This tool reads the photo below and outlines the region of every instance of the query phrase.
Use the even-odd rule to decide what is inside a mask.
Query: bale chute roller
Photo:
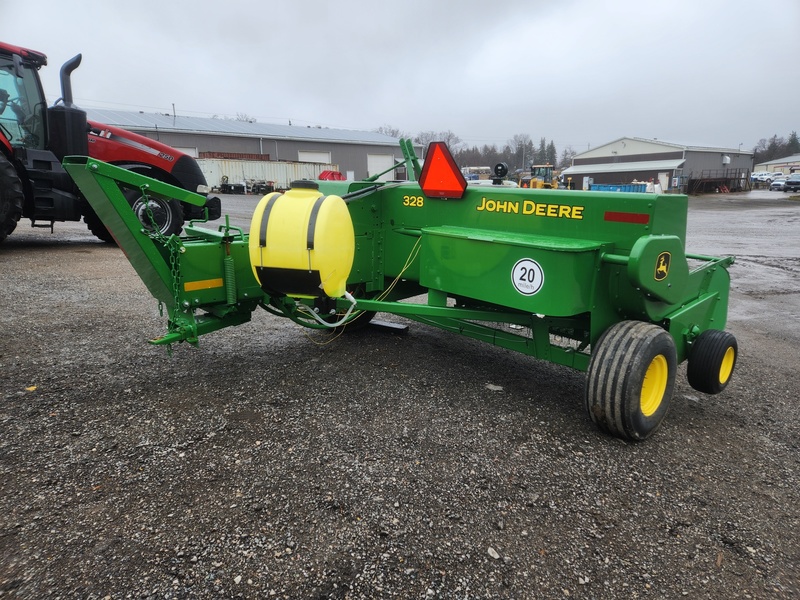
[[[114,167],[82,157],[69,157],[64,165],[109,226],[123,247],[132,246],[131,262],[155,296],[171,308],[167,334],[153,343],[195,342],[204,333],[247,321],[257,306],[310,327],[345,327],[354,319],[379,312],[391,313],[587,372],[585,403],[591,419],[604,431],[626,439],[644,439],[655,431],[668,411],[678,364],[688,359],[689,384],[706,393],[720,393],[731,379],[737,352],[736,340],[725,329],[732,257],[686,256],[685,243],[688,204],[686,196],[637,193],[605,193],[489,186],[467,187],[445,144],[433,143],[422,168],[407,143],[401,143],[408,173],[420,173],[419,182],[336,181],[300,182],[287,192],[266,195],[255,210],[249,234],[225,225],[213,230],[190,224],[184,236],[161,240],[122,216],[130,209],[114,180],[123,176]],[[133,183],[164,199],[179,191],[142,177]],[[424,293],[427,303],[402,302]]]

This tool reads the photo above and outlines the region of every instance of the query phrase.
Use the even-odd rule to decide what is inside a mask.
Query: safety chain
[[[146,216],[152,226],[151,230],[147,232],[151,239],[168,249],[169,253],[169,263],[172,282],[173,306],[169,319],[169,328],[170,332],[179,330],[177,320],[181,313],[180,300],[180,289],[182,276],[180,266],[180,256],[185,250],[179,237],[175,235],[165,236],[160,230],[151,209],[150,198],[146,191],[149,186],[145,184],[139,187],[144,203]],[[163,317],[163,304],[159,301],[159,314]],[[171,345],[168,345],[168,354],[172,354]]]

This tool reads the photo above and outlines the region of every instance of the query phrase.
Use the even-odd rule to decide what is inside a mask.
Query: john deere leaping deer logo
[[[665,279],[668,275],[671,258],[671,253],[667,252],[663,252],[658,255],[655,268],[654,279],[657,281],[661,281]]]

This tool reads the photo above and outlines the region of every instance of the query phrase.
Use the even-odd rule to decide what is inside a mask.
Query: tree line
[[[415,143],[426,148],[431,141],[444,141],[448,146],[457,164],[461,167],[476,167],[485,166],[492,167],[501,162],[507,163],[511,172],[521,169],[525,170],[536,164],[549,164],[559,169],[568,167],[576,153],[569,145],[558,154],[554,141],[541,137],[537,146],[529,134],[516,134],[500,148],[495,144],[479,146],[468,146],[457,135],[450,131],[437,132],[431,131],[424,131],[413,136],[389,125],[384,125],[374,131],[394,137],[410,139]]]
[[[787,139],[773,135],[770,139],[761,138],[753,150],[754,154],[754,164],[758,164],[795,155],[800,154],[800,140],[796,131],[792,131]]]

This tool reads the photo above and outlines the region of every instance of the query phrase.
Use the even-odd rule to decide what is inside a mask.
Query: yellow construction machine
[[[540,165],[532,165],[530,169],[530,174],[522,176],[519,183],[520,187],[524,188],[539,189],[558,189],[558,180],[554,173],[554,169],[552,165],[548,164],[542,164]]]

